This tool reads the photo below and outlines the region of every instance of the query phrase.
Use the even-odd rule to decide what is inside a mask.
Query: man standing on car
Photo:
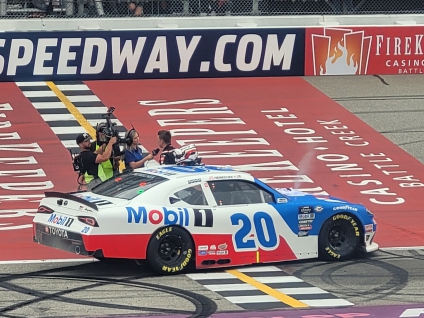
[[[166,130],[160,130],[158,133],[158,144],[159,146],[162,150],[159,160],[160,165],[166,165],[175,164],[175,157],[173,151],[176,148],[171,145],[171,135],[170,131]]]
[[[117,139],[116,137],[112,137],[108,143],[105,149],[101,154],[96,152],[99,150],[93,151],[91,149],[91,138],[89,134],[85,133],[81,134],[76,137],[76,142],[80,148],[81,151],[79,155],[81,164],[84,172],[84,180],[87,184],[94,180],[94,179],[99,178],[102,182],[108,179],[105,174],[100,163],[108,161],[111,156],[112,152],[113,145],[116,143]]]

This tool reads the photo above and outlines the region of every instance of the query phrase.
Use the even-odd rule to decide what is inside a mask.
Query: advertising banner
[[[344,75],[391,74],[422,74],[424,70],[424,57],[423,48],[424,26],[378,26],[374,27],[352,27],[310,28],[306,29],[305,58],[305,76],[322,75]]]
[[[158,30],[55,32],[34,32],[30,33],[18,32],[4,33],[0,38],[0,81],[61,80],[133,79],[219,77],[250,76],[300,76],[304,74],[304,29],[276,28],[274,29],[225,29],[203,30]]]

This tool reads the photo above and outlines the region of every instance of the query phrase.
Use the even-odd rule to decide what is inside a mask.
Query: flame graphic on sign
[[[312,47],[314,70],[314,75],[354,75],[367,74],[368,65],[372,36],[364,37],[364,31],[354,31],[350,29],[324,28],[324,35],[312,34]]]
[[[339,50],[332,56],[328,58],[325,64],[325,68],[326,72],[324,74],[324,67],[320,67],[320,75],[338,75],[353,74],[357,74],[358,69],[359,65],[354,59],[355,53],[351,54],[349,59],[349,55],[347,49],[339,43],[338,46]],[[341,56],[340,54],[341,51]]]

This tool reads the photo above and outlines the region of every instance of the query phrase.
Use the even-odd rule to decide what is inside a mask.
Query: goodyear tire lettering
[[[147,259],[153,270],[160,274],[171,274],[178,273],[186,269],[186,268],[190,263],[193,257],[194,245],[190,234],[185,230],[177,226],[170,226],[158,230],[153,235],[149,243],[147,251]],[[179,242],[174,253],[175,256],[170,259],[167,257],[163,257],[161,245],[169,239]]]
[[[165,234],[172,231],[172,227],[168,227],[162,230],[156,235],[156,239],[158,240]]]
[[[329,255],[335,258],[339,258],[338,259],[340,258],[340,254],[338,254],[334,252],[328,247],[325,248]]]
[[[318,249],[319,257],[328,260],[342,260],[350,258],[358,249],[360,245],[360,241],[361,233],[360,229],[361,225],[351,216],[342,212],[334,215],[326,221],[324,223],[319,234],[318,245]],[[332,232],[336,232],[335,236],[333,236]]]

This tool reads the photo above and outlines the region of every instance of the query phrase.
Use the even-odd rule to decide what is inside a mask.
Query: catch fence
[[[0,19],[20,19],[45,17],[46,18],[79,18],[130,17],[165,17],[216,16],[238,16],[315,15],[347,15],[370,14],[417,14],[424,13],[424,0],[418,0],[292,0],[0,0]]]

